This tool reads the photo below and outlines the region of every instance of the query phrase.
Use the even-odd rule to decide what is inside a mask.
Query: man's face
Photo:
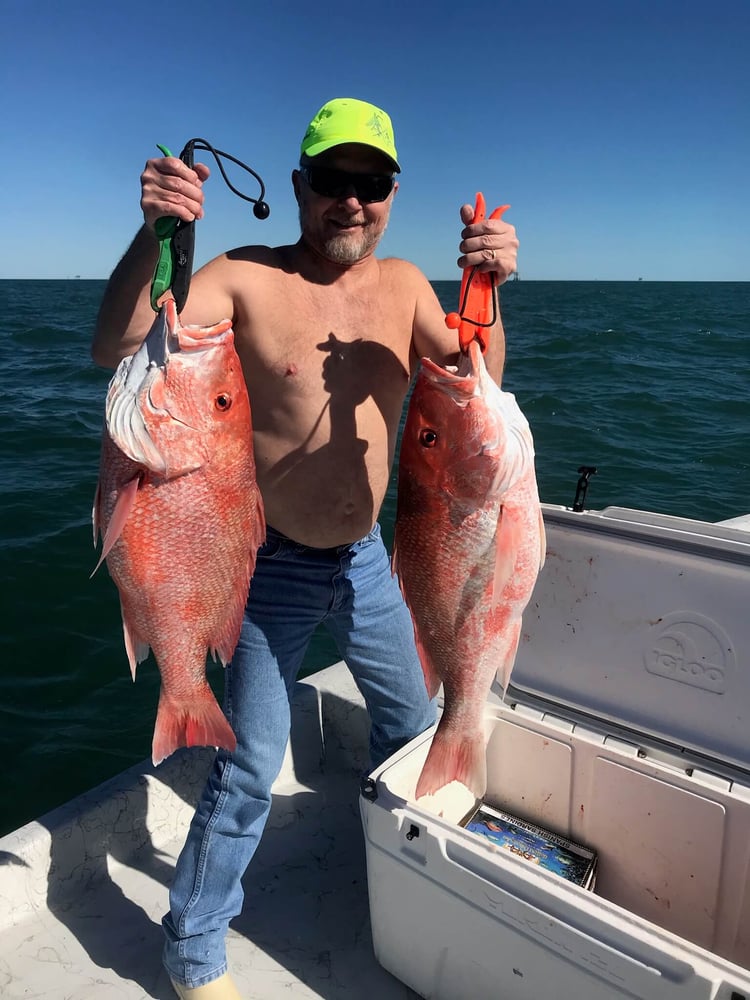
[[[352,184],[338,198],[316,193],[300,171],[293,171],[293,181],[298,202],[301,232],[306,242],[320,255],[335,263],[345,265],[356,263],[373,253],[387,226],[391,207],[397,184],[383,202],[361,202]],[[355,144],[345,144],[332,149],[314,159],[313,166],[356,174],[392,174],[392,168],[386,158],[371,148]]]

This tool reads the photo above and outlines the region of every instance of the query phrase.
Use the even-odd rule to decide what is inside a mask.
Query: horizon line
[[[648,278],[638,277],[636,278],[526,278],[509,279],[504,282],[502,287],[539,282],[554,282],[558,283],[577,282],[600,283],[639,283],[644,284],[667,283],[711,284],[716,283],[750,283],[750,278],[705,278],[701,279],[681,278]],[[110,276],[100,277],[86,277],[78,275],[69,276],[45,277],[32,276],[22,277],[8,277],[0,275],[0,281],[108,281]],[[461,275],[451,278],[427,278],[431,282],[461,283]]]

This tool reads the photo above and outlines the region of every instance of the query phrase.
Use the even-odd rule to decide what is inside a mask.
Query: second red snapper
[[[126,649],[134,678],[137,664],[153,649],[162,682],[152,748],[153,761],[157,764],[180,746],[209,745],[235,749],[236,738],[206,679],[206,653],[228,663],[237,643],[257,551],[266,534],[262,504],[256,481],[249,399],[229,320],[205,328],[180,326],[173,300],[166,302],[140,349],[120,363],[108,389],[99,480],[94,507],[94,530],[103,536],[102,556],[119,591]]]
[[[534,449],[530,428],[513,395],[500,390],[487,371],[478,342],[473,341],[459,371],[449,371],[424,358],[411,397],[401,443],[393,565],[412,616],[417,646],[430,697],[444,687],[444,709],[416,788],[417,798],[434,792],[456,779],[481,799],[486,791],[486,768],[483,718],[486,699],[496,672],[506,688],[516,655],[523,613],[545,556],[545,538],[534,468]]]

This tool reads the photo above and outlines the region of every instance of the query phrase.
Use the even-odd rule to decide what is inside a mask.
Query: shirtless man
[[[311,122],[302,141],[300,165],[290,177],[299,209],[301,237],[294,246],[247,246],[219,256],[194,274],[182,322],[207,325],[230,316],[252,406],[257,474],[269,527],[267,541],[259,551],[239,643],[225,677],[225,709],[239,741],[235,753],[219,752],[178,862],[166,917],[164,963],[179,996],[193,1000],[235,1000],[240,997],[227,972],[225,941],[229,921],[241,911],[243,897],[240,881],[262,835],[289,734],[289,697],[310,638],[318,624],[324,621],[363,694],[371,719],[370,755],[373,768],[434,722],[414,644],[411,621],[391,572],[376,520],[387,489],[403,402],[419,357],[427,356],[444,365],[457,362],[457,334],[446,329],[443,311],[427,278],[404,260],[375,258],[397,189],[398,164],[390,117],[377,107],[352,99],[337,99],[326,104]],[[202,217],[207,167],[169,157],[149,160],[141,177],[144,225],[109,281],[98,317],[91,355],[98,364],[112,367],[137,349],[154,320],[148,293],[159,250],[153,227],[161,216],[175,216],[186,221]],[[501,220],[488,220],[463,229],[459,265],[494,272],[502,282],[515,268],[518,243],[512,226]],[[504,359],[504,335],[498,318],[488,353],[488,368],[499,383]],[[460,208],[465,225],[474,216],[471,205]]]

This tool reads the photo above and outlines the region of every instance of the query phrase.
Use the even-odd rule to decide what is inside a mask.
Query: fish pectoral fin
[[[441,678],[435,669],[431,659],[427,651],[416,635],[415,630],[415,641],[429,699],[434,699],[437,695],[441,686],[442,682]]]
[[[104,537],[102,552],[90,578],[94,575],[109,553],[122,532],[125,524],[134,504],[141,479],[140,473],[134,477],[119,491],[113,512]]]
[[[546,557],[546,533],[542,511],[540,507],[539,514],[539,524],[540,546],[540,554],[539,569],[541,570],[545,563]]]
[[[502,507],[500,514],[495,535],[495,568],[491,606],[495,607],[499,603],[505,588],[514,573],[516,556],[520,546],[522,526],[516,521],[508,507]]]
[[[101,520],[100,517],[101,493],[101,482],[99,481],[96,488],[92,509],[93,546],[96,548],[100,531]]]
[[[502,648],[497,651],[498,666],[496,677],[501,686],[504,700],[515,662],[521,631],[521,619],[507,626],[503,636]]]
[[[399,553],[397,537],[394,537],[392,548],[391,561],[391,572],[392,576],[397,576],[398,574]],[[401,591],[403,596],[403,587],[400,587]],[[399,579],[399,586],[400,584],[400,577]]]
[[[433,665],[429,654],[419,637],[414,614],[408,600],[398,572],[398,548],[394,539],[391,562],[391,573],[397,577],[402,596],[411,616],[413,626],[415,643],[424,678],[426,689],[430,700],[436,697],[440,688],[442,681]]]

